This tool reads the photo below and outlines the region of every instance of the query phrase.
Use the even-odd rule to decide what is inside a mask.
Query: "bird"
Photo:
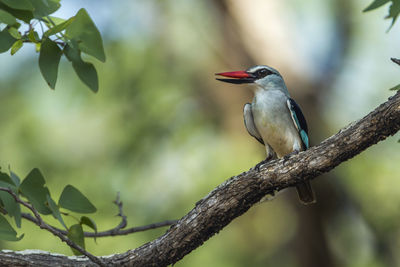
[[[263,65],[258,65],[243,71],[236,71],[216,73],[216,75],[228,78],[215,78],[219,81],[235,84],[248,84],[254,93],[254,97],[251,103],[246,103],[243,109],[245,126],[249,134],[259,142],[265,146],[267,157],[261,164],[276,158],[284,158],[293,153],[297,153],[305,150],[309,148],[308,126],[304,116],[299,106],[291,97],[281,74],[275,69],[269,66]],[[315,203],[316,199],[309,180],[297,184],[296,187],[300,202],[305,205]]]

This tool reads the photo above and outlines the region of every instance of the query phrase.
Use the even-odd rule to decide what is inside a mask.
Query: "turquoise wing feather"
[[[296,102],[292,99],[290,97],[287,101],[287,105],[289,109],[292,119],[298,131],[304,145],[305,149],[308,149],[309,147],[308,128],[307,123],[303,114],[300,108]]]

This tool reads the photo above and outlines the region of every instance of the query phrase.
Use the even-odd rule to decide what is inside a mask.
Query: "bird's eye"
[[[259,77],[263,77],[267,75],[268,74],[268,70],[266,69],[262,69],[258,71],[258,75]]]

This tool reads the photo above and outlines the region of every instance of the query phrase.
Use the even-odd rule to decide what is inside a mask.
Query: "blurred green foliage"
[[[34,46],[24,46],[12,57],[1,55],[2,72],[0,76],[0,164],[4,169],[9,166],[23,177],[35,166],[40,167],[55,200],[60,198],[64,187],[71,183],[88,197],[99,211],[89,216],[95,221],[99,231],[112,228],[120,222],[113,200],[119,190],[130,227],[170,219],[178,219],[192,209],[196,202],[224,180],[251,167],[264,158],[264,150],[247,133],[242,124],[241,105],[233,105],[238,89],[220,87],[214,80],[213,73],[226,69],[225,58],[234,57],[222,43],[224,36],[218,26],[223,23],[214,3],[209,1],[182,1],[176,2],[154,1],[123,1],[115,3],[101,1],[94,7],[93,2],[72,2],[72,15],[84,4],[102,33],[107,57],[106,64],[93,63],[98,71],[100,89],[97,95],[83,89],[66,60],[61,58],[56,91],[49,90],[41,78],[33,56]],[[340,177],[340,182],[352,198],[353,208],[337,202],[343,212],[334,219],[326,219],[323,230],[336,261],[343,266],[385,266],[382,256],[382,251],[396,255],[400,245],[398,221],[399,193],[399,159],[397,138],[391,138],[339,167],[335,172]],[[293,245],[299,227],[300,213],[306,210],[291,203],[286,196],[295,194],[289,189],[271,202],[255,206],[181,261],[175,266],[298,266],[297,250]],[[399,51],[393,35],[381,35],[385,26],[380,20],[382,9],[361,18],[359,14],[366,2],[356,3],[351,13],[355,22],[354,39],[337,82],[328,95],[320,98],[321,114],[325,114],[325,124],[318,126],[330,135],[353,120],[360,118],[392,93],[383,89],[397,83],[398,67],[389,68],[381,58]],[[69,248],[52,235],[38,230],[29,222],[24,221],[16,236],[26,233],[21,242],[1,242],[1,248],[19,250],[33,248],[71,255]],[[108,255],[137,247],[163,234],[165,228],[120,237],[100,238],[86,242],[86,249],[96,255]],[[317,5],[300,0],[295,11],[318,13]],[[313,25],[329,24],[331,17],[327,16],[323,21],[313,21]],[[229,120],[238,121],[237,127],[232,129],[227,126]],[[224,110],[223,103],[237,112],[237,116]],[[78,221],[65,217],[65,225],[74,225]],[[317,178],[313,184],[330,183],[325,178]],[[55,218],[46,215],[47,220],[56,226],[59,222]],[[83,230],[92,232],[93,228],[82,222]],[[328,11],[331,3],[318,1]],[[324,34],[316,29],[316,37],[323,38]],[[298,27],[305,27],[302,20],[296,20]],[[319,201],[324,201],[324,196],[316,191]],[[388,47],[383,51],[378,51],[377,47]],[[242,98],[240,104],[250,101]],[[228,66],[239,69],[245,66]],[[111,12],[111,19],[104,15]],[[61,13],[59,17],[70,17]]]

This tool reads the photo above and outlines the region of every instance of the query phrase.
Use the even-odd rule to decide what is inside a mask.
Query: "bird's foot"
[[[272,155],[268,155],[264,160],[258,163],[255,167],[255,168],[257,171],[258,172],[260,171],[260,167],[265,164],[269,161],[273,159],[275,157]]]
[[[286,162],[290,157],[290,156],[298,154],[300,151],[298,150],[294,150],[294,151],[288,154],[283,157],[283,163],[287,163]]]
[[[255,169],[258,173],[260,171],[260,167],[264,164],[266,163],[264,159],[263,161],[259,162],[255,167]]]

